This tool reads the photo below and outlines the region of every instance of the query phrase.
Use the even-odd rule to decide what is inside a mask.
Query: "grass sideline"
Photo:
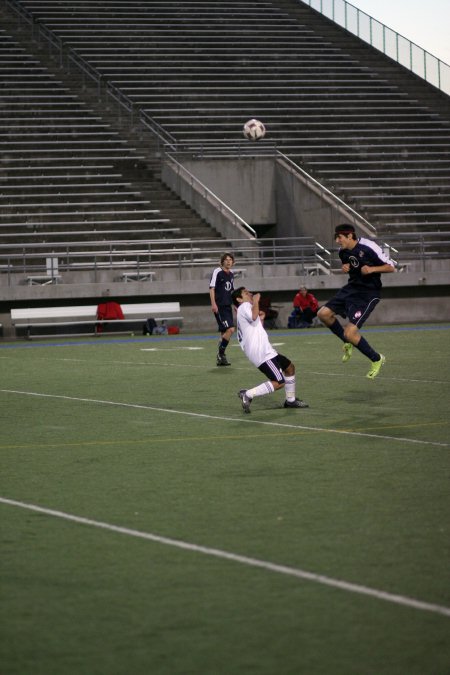
[[[234,342],[229,351],[232,368],[215,367],[216,337],[211,335],[2,343],[0,347],[2,432],[0,443],[2,462],[0,497],[125,529],[123,533],[0,502],[2,551],[1,668],[8,675],[233,674],[284,675],[448,675],[450,616],[390,601],[396,595],[439,607],[450,608],[449,559],[449,325],[372,328],[364,331],[373,346],[387,355],[387,362],[377,380],[367,380],[368,361],[357,352],[344,366],[338,340],[326,330],[272,331],[270,340],[297,365],[298,394],[312,406],[306,410],[284,410],[282,392],[253,401],[251,415],[243,415],[236,391],[263,381]],[[136,531],[315,574],[350,584],[349,590],[216,556],[134,536]],[[351,591],[351,584],[389,594],[385,599]]]

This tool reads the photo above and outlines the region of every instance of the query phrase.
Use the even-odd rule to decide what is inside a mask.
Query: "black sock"
[[[373,362],[380,360],[380,354],[375,351],[369,344],[365,338],[361,337],[359,342],[356,348],[360,351]]]
[[[224,354],[227,346],[228,346],[229,342],[229,340],[227,340],[224,338],[223,337],[219,344],[219,354],[222,355]]]
[[[347,341],[344,336],[344,330],[342,326],[336,318],[334,322],[331,326],[327,327],[339,338],[344,342],[348,342]]]

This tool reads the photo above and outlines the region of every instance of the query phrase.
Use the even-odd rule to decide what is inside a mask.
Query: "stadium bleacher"
[[[167,1],[119,3],[113,0],[97,3],[33,0],[16,0],[11,4],[39,28],[43,26],[76,63],[86,63],[86,68],[116,89],[136,109],[140,109],[172,137],[191,149],[204,145],[237,143],[243,119],[255,116],[265,121],[270,139],[280,150],[329,186],[382,232],[393,233],[398,223],[416,222],[433,231],[448,215],[450,164],[450,116],[432,107],[434,91],[429,94],[430,105],[424,105],[424,96],[413,96],[392,73],[392,65],[343,31],[298,2],[259,3],[257,19],[248,22],[249,3],[240,1],[171,3]],[[402,177],[405,209],[391,206],[398,201],[393,185]],[[414,199],[416,186],[413,177],[423,171],[422,202]],[[389,194],[391,208],[385,208]]]
[[[124,139],[89,108],[76,92],[70,90],[6,31],[0,32],[0,71],[2,82],[2,106],[0,112],[0,234],[2,248],[2,265],[9,270],[21,257],[31,254],[35,256],[27,271],[37,279],[41,270],[45,273],[46,258],[64,245],[72,252],[76,243],[86,248],[126,239],[131,249],[134,242],[158,240],[160,248],[174,248],[173,240],[186,241],[186,235],[199,228],[211,238],[217,235],[184,207],[172,209],[175,198],[166,190],[157,196],[158,207],[149,196],[156,181],[147,181],[143,154]],[[96,265],[103,261],[97,257]]]
[[[257,20],[245,21],[250,7],[244,0],[174,3],[165,0],[122,3],[117,0],[93,2],[58,0],[8,0],[0,56],[7,105],[0,113],[0,145],[4,158],[0,165],[0,235],[4,244],[1,264],[7,275],[22,258],[23,283],[47,283],[46,259],[58,256],[57,282],[76,280],[76,271],[93,268],[96,283],[99,269],[116,268],[111,280],[163,278],[150,267],[192,267],[208,265],[221,247],[229,248],[222,236],[189,208],[160,181],[161,162],[160,143],[169,142],[168,148],[207,158],[245,157],[248,151],[264,156],[278,155],[297,164],[369,224],[388,245],[404,244],[409,256],[419,255],[433,261],[449,240],[450,186],[450,107],[447,98],[296,0],[259,3]],[[268,130],[265,140],[251,145],[242,136],[242,121],[254,116],[264,120]],[[300,272],[318,261],[302,258]],[[259,226],[276,236],[276,224]],[[428,231],[429,242],[420,238]],[[409,258],[402,269],[409,270]]]

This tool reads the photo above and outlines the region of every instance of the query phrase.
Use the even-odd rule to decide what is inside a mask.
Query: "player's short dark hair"
[[[348,235],[353,234],[353,238],[356,239],[355,230],[354,226],[350,224],[345,223],[338,225],[335,227],[335,231],[334,235],[335,237],[339,235],[340,234]]]
[[[232,296],[232,300],[235,307],[239,306],[238,298],[242,298],[242,291],[245,290],[245,286],[241,286],[233,291]]]
[[[234,263],[235,259],[234,256],[232,253],[226,252],[227,253],[223,253],[220,259],[220,262],[222,266],[224,262],[224,260],[228,257],[230,257]]]

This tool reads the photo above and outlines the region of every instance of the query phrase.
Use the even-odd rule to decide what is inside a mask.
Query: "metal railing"
[[[312,190],[321,196],[321,198],[327,201],[331,204],[349,221],[354,225],[359,227],[367,236],[376,236],[376,228],[360,214],[316,179],[308,173],[291,159],[282,152],[277,151],[276,155],[278,160],[281,161],[288,167]]]
[[[344,28],[445,93],[450,95],[450,66],[405,37],[385,25],[345,0],[298,0],[314,9]]]
[[[77,272],[89,270],[96,272],[102,270],[124,271],[131,270],[140,271],[173,268],[180,270],[179,279],[183,278],[182,269],[191,271],[196,268],[212,268],[217,265],[225,249],[235,253],[237,268],[253,267],[257,276],[265,277],[265,270],[271,269],[270,274],[282,276],[285,272],[284,265],[296,265],[299,273],[329,274],[331,270],[331,252],[310,237],[293,237],[289,238],[266,238],[251,242],[246,239],[210,240],[127,240],[87,242],[52,243],[51,247],[47,244],[3,245],[0,254],[0,276],[7,275],[8,286],[22,283],[21,275],[29,276],[49,274],[49,259],[59,276],[69,273],[76,273],[71,276],[72,283],[76,283]]]
[[[271,237],[251,241],[241,238],[224,241],[215,239],[149,239],[140,241],[121,239],[113,241],[77,241],[46,244],[5,244],[0,247],[0,274],[43,274],[48,272],[49,260],[56,265],[58,273],[100,269],[125,270],[176,268],[192,270],[197,267],[214,267],[225,249],[234,252],[237,267],[253,267],[255,275],[264,276],[264,268],[278,266],[283,275],[282,265],[296,265],[318,274],[328,274],[341,269],[336,247],[328,249],[311,237]],[[401,232],[391,237],[385,237],[378,242],[399,265],[415,262],[422,265],[430,260],[450,262],[450,239],[444,233],[438,232],[419,233]]]
[[[409,271],[410,266],[414,266],[424,272],[430,267],[429,262],[434,262],[445,265],[450,260],[450,238],[446,232],[399,232],[394,235],[390,235],[383,237],[383,242],[382,246],[386,249],[391,258],[397,262],[399,271]]]
[[[183,166],[173,154],[166,153],[165,160],[177,176],[194,190],[206,201],[211,204],[220,214],[224,215],[237,231],[240,229],[245,231],[251,238],[256,238],[256,231],[242,218],[235,212],[210,189],[185,167]]]
[[[83,83],[83,89],[86,85],[86,76],[97,85],[97,92],[99,100],[101,100],[102,90],[102,86],[105,82],[105,78],[101,72],[76,52],[77,51],[69,47],[67,55],[67,70],[70,72],[72,64],[80,71]]]
[[[183,239],[130,241],[126,240],[86,242],[76,241],[67,243],[3,245],[0,250],[0,284],[15,285],[24,282],[23,275],[28,276],[49,274],[49,264],[55,270],[65,283],[77,283],[77,273],[91,270],[95,274],[101,270],[146,272],[173,268],[178,270],[178,279],[188,278],[196,268],[203,270],[215,267],[225,249],[234,253],[237,269],[250,268],[252,276],[261,277],[269,276],[278,277],[286,276],[291,265],[295,267],[295,275],[321,275],[341,271],[336,247],[328,249],[310,237],[289,237],[284,238],[263,238],[250,242],[246,239],[230,239],[225,242],[216,239],[208,240]],[[443,233],[415,233],[403,232],[391,237],[385,237],[380,244],[397,263],[400,271],[407,272],[411,269],[431,270],[430,264],[448,266],[450,261],[450,238]]]

